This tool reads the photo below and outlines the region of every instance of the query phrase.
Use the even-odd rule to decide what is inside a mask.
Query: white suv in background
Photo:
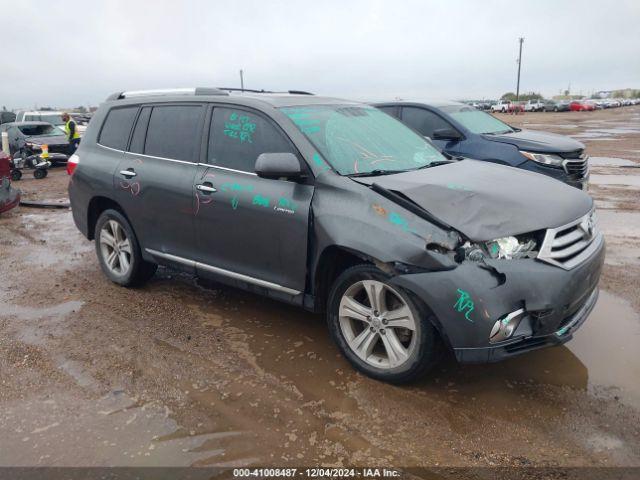
[[[20,110],[16,116],[16,122],[31,121],[41,121],[50,123],[64,130],[65,124],[62,118],[62,111],[30,111]],[[86,130],[86,125],[80,125],[76,122],[77,129],[79,134],[83,135]]]

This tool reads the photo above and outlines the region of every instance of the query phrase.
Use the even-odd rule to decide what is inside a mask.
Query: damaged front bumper
[[[567,270],[533,259],[505,260],[487,260],[485,264],[466,260],[453,270],[400,275],[393,278],[392,282],[412,292],[426,303],[437,319],[437,327],[446,343],[450,345],[459,361],[465,363],[481,363],[498,361],[522,353],[547,346],[565,343],[582,324],[595,306],[598,296],[597,286],[604,260],[605,250],[604,238],[599,238],[600,243],[591,256],[574,268]],[[514,318],[518,320],[505,340],[495,335],[502,322],[508,322]]]

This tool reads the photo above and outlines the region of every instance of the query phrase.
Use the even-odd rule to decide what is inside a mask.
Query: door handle
[[[134,177],[137,175],[136,172],[132,169],[128,169],[130,170],[121,170],[119,173],[124,176],[130,178]]]
[[[213,193],[217,192],[217,188],[216,190],[211,184],[204,183],[206,184],[198,184],[196,185],[196,189],[202,192],[207,193]]]

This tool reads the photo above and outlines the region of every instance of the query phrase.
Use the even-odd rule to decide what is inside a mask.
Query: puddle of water
[[[207,433],[183,432],[172,418],[167,407],[155,404],[141,405],[122,392],[114,392],[96,401],[80,399],[65,394],[48,396],[41,399],[23,400],[5,403],[0,414],[0,466],[139,466],[190,466],[201,458],[216,456],[224,459],[225,449],[224,437],[234,432],[215,432]],[[91,441],[78,441],[81,437]]]
[[[13,327],[17,330],[17,338],[26,343],[34,345],[43,345],[49,335],[56,335],[62,333],[64,329],[62,324],[68,315],[79,310],[85,302],[79,301],[68,301],[63,303],[49,307],[40,308],[19,306],[5,303],[0,303],[0,314],[4,317],[8,318],[13,317],[18,320]]]
[[[575,334],[572,340],[566,344],[568,349],[573,352],[588,372],[588,383],[590,387],[602,387],[616,393],[624,403],[640,407],[640,346],[640,318],[628,302],[602,290],[597,305],[587,321]]]
[[[611,175],[591,174],[589,180],[592,183],[602,185],[623,185],[636,187],[640,187],[640,175],[636,175],[628,174],[624,175],[620,174]]]
[[[558,129],[574,129],[579,128],[579,126],[575,124],[550,124],[530,123],[524,122],[522,126],[533,127],[553,128]]]
[[[624,167],[633,167],[640,168],[640,163],[631,160],[613,157],[595,157],[591,156],[589,159],[589,163],[591,166]]]

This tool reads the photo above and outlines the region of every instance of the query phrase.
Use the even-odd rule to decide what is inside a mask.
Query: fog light
[[[496,322],[495,323],[491,331],[489,340],[491,344],[506,340],[512,336],[526,312],[524,309],[520,309],[508,314]]]

